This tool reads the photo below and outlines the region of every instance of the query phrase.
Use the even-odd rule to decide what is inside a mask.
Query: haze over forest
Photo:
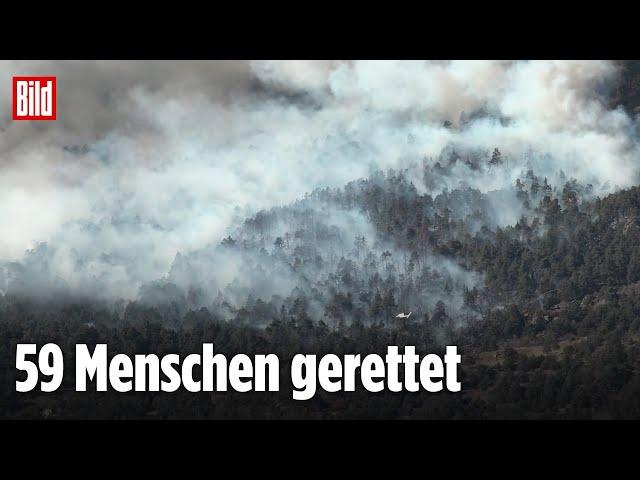
[[[215,341],[221,352],[277,352],[285,363],[295,352],[381,352],[389,345],[415,345],[420,353],[458,344],[462,355],[463,390],[460,395],[322,395],[302,407],[281,396],[226,396],[196,399],[188,394],[133,396],[130,401],[111,395],[16,396],[12,388],[0,389],[0,411],[7,417],[198,418],[640,418],[640,296],[640,164],[639,159],[640,63],[605,61],[429,61],[61,62],[0,62],[0,87],[17,71],[58,76],[57,122],[0,122],[0,339],[0,359],[15,358],[14,341],[109,343],[114,352],[194,352],[203,341]],[[0,370],[0,384],[15,382],[15,371]],[[0,90],[0,109],[8,112],[10,95]]]
[[[440,197],[440,207],[425,215],[442,214],[447,207],[462,219],[479,205],[444,200],[451,191],[483,196],[483,220],[489,228],[514,225],[527,209],[517,202],[515,182],[530,171],[560,191],[567,180],[576,180],[590,199],[637,184],[637,126],[633,113],[612,102],[624,66],[606,61],[458,62],[321,62],[317,61],[199,62],[102,62],[3,62],[0,67],[7,78],[17,70],[58,75],[60,120],[53,125],[5,120],[0,134],[1,188],[0,291],[38,297],[65,297],[105,300],[144,300],[155,285],[177,286],[184,296],[193,286],[206,306],[220,294],[237,307],[248,294],[268,300],[275,294],[286,296],[303,281],[295,263],[306,260],[294,252],[316,241],[298,238],[279,251],[272,244],[280,235],[294,235],[305,225],[280,219],[257,234],[245,220],[265,210],[297,203],[291,209],[313,209],[323,227],[336,229],[334,239],[320,247],[323,260],[332,255],[319,272],[305,274],[310,282],[336,268],[340,257],[351,258],[356,238],[364,237],[377,260],[388,249],[397,271],[411,252],[393,251],[398,245],[385,243],[366,206],[354,199],[333,209],[328,199],[302,200],[316,189],[343,188],[350,182],[366,178],[383,186],[385,176],[403,178],[407,190],[397,195]],[[456,288],[475,286],[482,272],[459,272],[455,262],[447,262],[425,249],[429,264],[438,269],[442,263],[455,278]],[[216,248],[227,235],[251,238],[253,252],[238,256],[216,253]],[[265,282],[255,273],[254,262],[271,277]],[[264,247],[270,257],[248,259]],[[496,148],[501,155],[499,164],[490,161]],[[244,288],[224,295],[230,285]],[[285,252],[285,265],[274,258]]]

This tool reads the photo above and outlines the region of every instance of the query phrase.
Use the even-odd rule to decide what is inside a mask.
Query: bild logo
[[[56,120],[56,77],[52,76],[15,76],[13,79],[13,120]]]

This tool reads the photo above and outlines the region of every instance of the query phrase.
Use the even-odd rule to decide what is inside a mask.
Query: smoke
[[[270,301],[277,310],[284,305],[291,310],[293,300],[305,299],[305,311],[311,318],[331,323],[337,321],[337,316],[347,321],[375,321],[368,312],[373,293],[394,295],[397,309],[424,313],[434,309],[438,301],[445,301],[450,314],[464,314],[469,318],[478,314],[464,304],[464,293],[480,285],[483,276],[463,269],[451,260],[429,253],[416,257],[381,237],[366,214],[356,209],[344,208],[335,202],[313,197],[283,207],[262,211],[247,220],[220,245],[212,245],[191,253],[177,255],[166,278],[142,285],[140,299],[143,304],[172,306],[180,311],[208,307],[229,319],[236,318],[241,309],[250,308],[255,299]],[[341,308],[330,309],[337,296]]]
[[[592,184],[594,194],[605,193],[637,183],[637,124],[621,110],[607,108],[607,90],[617,77],[616,64],[604,61],[546,61],[524,62],[459,61],[445,62],[407,61],[113,62],[0,62],[0,165],[0,290],[55,294],[60,286],[87,297],[136,299],[142,285],[173,275],[171,268],[178,253],[188,256],[218,242],[239,222],[259,209],[290,203],[317,187],[342,185],[379,169],[407,169],[419,191],[433,194],[467,185],[485,192],[507,189],[529,169],[555,180],[562,171],[581,182]],[[52,74],[58,77],[58,122],[12,122],[9,115],[11,75]],[[463,158],[480,152],[483,159],[498,146],[507,162],[500,168],[473,168],[462,161],[450,166],[431,184],[424,182],[422,163],[433,166],[452,150]],[[221,285],[229,278],[240,278],[241,265],[213,269],[212,273]],[[511,223],[519,214],[514,211],[498,221]]]

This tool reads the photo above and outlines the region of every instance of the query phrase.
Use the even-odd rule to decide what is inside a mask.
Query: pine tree
[[[490,166],[491,165],[500,165],[503,163],[501,151],[497,148],[495,148],[489,161]]]

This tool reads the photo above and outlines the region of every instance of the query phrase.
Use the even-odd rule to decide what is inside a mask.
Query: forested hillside
[[[640,61],[463,61],[54,62],[39,65],[76,84],[67,94],[75,109],[60,108],[61,118],[43,130],[16,121],[0,131],[0,226],[0,418],[412,418],[417,419],[590,418],[640,418],[640,116]],[[72,368],[66,368],[64,385],[55,393],[16,393],[16,343],[60,344],[68,366],[74,363],[74,345],[107,343],[111,357],[117,353],[193,354],[212,341],[220,354],[278,353],[282,364],[280,393],[76,393]],[[346,394],[319,393],[308,401],[293,401],[287,365],[296,353],[383,354],[389,345],[415,345],[418,354],[443,352],[447,345],[456,345],[461,356],[461,393],[371,393],[361,388]]]
[[[422,194],[405,172],[381,172],[338,189],[319,189],[294,204],[260,212],[238,225],[220,245],[177,257],[167,278],[143,287],[138,301],[114,305],[57,298],[34,301],[21,295],[19,283],[0,300],[0,383],[0,411],[4,417],[101,418],[636,418],[640,413],[639,331],[640,327],[640,188],[636,187],[596,199],[591,187],[567,178],[558,186],[528,170],[507,190],[484,194],[468,186],[430,196],[424,187],[461,159],[454,156],[422,168]],[[203,341],[212,341],[222,354],[277,352],[285,365],[295,353],[352,353],[383,352],[387,345],[416,345],[419,352],[441,351],[447,343],[460,346],[463,389],[461,394],[387,393],[320,394],[310,402],[293,402],[285,374],[280,393],[250,394],[74,393],[71,374],[61,392],[17,394],[13,386],[16,342],[57,342],[71,359],[74,343],[109,343],[110,352],[143,353],[194,352]],[[212,284],[206,270],[224,265],[236,273],[227,285]],[[478,158],[477,168],[501,169],[500,151]],[[398,312],[414,312],[408,320],[394,318]],[[519,218],[513,225],[505,219],[505,210]]]

